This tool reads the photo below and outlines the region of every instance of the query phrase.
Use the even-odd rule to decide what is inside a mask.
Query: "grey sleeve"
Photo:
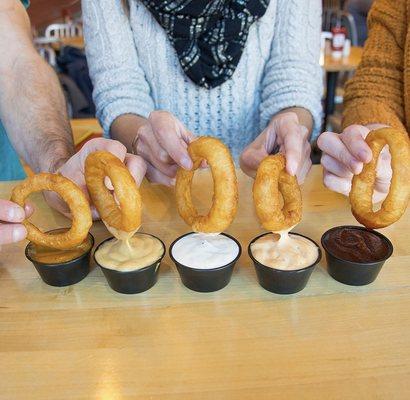
[[[319,64],[320,52],[321,6],[321,0],[278,0],[277,19],[270,57],[265,68],[262,84],[262,95],[260,112],[261,118],[261,129],[265,128],[270,119],[281,110],[292,107],[302,107],[310,111],[314,120],[314,128],[312,139],[320,133],[322,109],[321,102],[323,84],[321,68]]]
[[[82,0],[82,5],[84,24],[84,32],[86,44],[86,53],[91,77],[94,87],[93,96],[97,111],[97,117],[103,127],[105,135],[109,135],[111,125],[116,118],[124,114],[135,114],[145,117],[154,109],[154,103],[150,94],[150,86],[146,80],[144,72],[138,61],[138,53],[134,41],[129,19],[124,11],[120,0]]]

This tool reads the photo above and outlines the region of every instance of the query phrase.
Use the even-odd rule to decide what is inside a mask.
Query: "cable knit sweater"
[[[366,125],[373,123],[382,123],[410,132],[410,0],[375,0],[368,19],[369,31],[369,37],[366,43],[362,60],[355,76],[346,86],[345,94],[344,127],[354,124]]]
[[[230,148],[236,158],[247,144],[251,142],[269,122],[270,118],[282,109],[295,106],[303,107],[310,111],[314,119],[315,136],[320,128],[322,81],[319,63],[321,14],[321,0],[271,0],[265,15],[251,27],[246,45],[238,66],[232,78],[220,86],[210,90],[197,86],[188,79],[182,70],[175,52],[164,31],[145,7],[137,0],[130,0],[130,16],[125,14],[120,0],[82,0],[87,59],[94,88],[94,98],[97,109],[97,115],[107,135],[114,120],[122,114],[133,113],[146,117],[153,109],[161,109],[173,112],[193,133],[201,135],[212,135],[222,139]]]

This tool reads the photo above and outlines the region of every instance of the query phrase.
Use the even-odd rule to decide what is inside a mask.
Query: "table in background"
[[[228,231],[242,243],[243,251],[230,284],[219,292],[201,294],[185,289],[167,254],[163,262],[158,282],[150,291],[137,295],[122,295],[111,291],[98,267],[94,268],[86,279],[72,287],[56,288],[43,284],[31,263],[24,258],[24,243],[3,247],[0,257],[0,345],[1,399],[68,399],[270,399],[275,398],[298,399],[410,399],[410,249],[409,242],[410,220],[408,212],[395,226],[382,230],[394,243],[395,251],[375,283],[365,287],[351,287],[336,282],[326,274],[324,259],[316,268],[305,290],[296,295],[280,296],[267,292],[258,285],[253,267],[247,253],[247,243],[262,231],[254,213],[251,194],[252,180],[239,172],[240,204],[237,217]],[[345,198],[327,190],[321,185],[321,166],[314,166],[303,188],[304,208],[303,221],[294,229],[319,242],[323,232],[332,226],[356,223]],[[144,184],[141,190],[144,202],[143,230],[159,236],[168,245],[178,236],[189,230],[176,212],[173,190],[161,186]],[[33,198],[38,210],[33,217],[34,222],[45,228],[65,226],[68,220],[49,209],[39,195]],[[201,212],[209,204],[203,195],[212,191],[212,182],[207,171],[200,171],[195,179],[194,199]],[[102,223],[95,223],[92,230],[98,244],[109,235]],[[0,197],[8,198],[14,183],[1,183]]]
[[[81,146],[85,141],[93,137],[98,137],[102,136],[103,130],[97,119],[93,118],[88,119],[71,119],[70,122],[73,134],[74,142],[77,148]]]
[[[76,37],[70,37],[57,39],[59,40],[51,45],[56,50],[60,50],[63,46],[67,46],[76,47],[80,49],[84,49],[85,47],[85,41],[83,36],[80,36]]]
[[[360,63],[363,53],[363,48],[359,47],[352,47],[351,52],[349,56],[338,59],[333,58],[328,52],[321,61],[321,64],[326,73],[326,93],[324,111],[325,116],[322,130],[326,129],[328,119],[329,115],[333,114],[335,106],[335,100],[337,83],[338,77],[340,72],[348,72],[356,70]]]

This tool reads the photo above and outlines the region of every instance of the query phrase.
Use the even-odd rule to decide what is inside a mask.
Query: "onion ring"
[[[286,161],[284,155],[280,154],[268,156],[260,163],[253,186],[253,197],[257,215],[263,227],[267,230],[274,232],[279,232],[290,228],[300,222],[302,215],[302,199],[300,189],[296,177],[289,175],[285,170]],[[280,192],[282,194],[284,202],[283,208],[281,206]]]
[[[137,230],[141,224],[141,214],[142,202],[139,190],[134,179],[126,167],[121,160],[111,153],[104,151],[97,151],[88,155],[85,164],[85,179],[90,196],[102,219],[108,226],[124,232],[131,232]],[[119,206],[112,194],[106,186],[104,182],[105,177],[109,177],[113,185],[115,195],[118,200]]]
[[[410,143],[407,133],[391,128],[384,128],[371,131],[366,138],[366,142],[372,150],[373,158],[369,163],[364,165],[362,172],[354,177],[352,183],[352,188],[349,196],[353,215],[361,224],[370,229],[381,228],[386,227],[397,221],[405,212],[410,196]],[[376,169],[379,156],[381,151],[388,144],[391,156],[392,178],[389,192],[379,211],[373,211],[372,197],[376,178]]]
[[[48,234],[41,231],[26,219],[23,223],[28,233],[28,239],[34,243],[52,248],[63,250],[67,250],[79,245],[86,239],[92,224],[92,219],[90,207],[87,198],[79,187],[69,179],[61,175],[46,173],[41,173],[28,178],[13,189],[12,193],[11,200],[23,207],[26,199],[31,193],[44,190],[53,191],[60,195],[69,207],[72,217],[72,225],[70,229],[64,233],[52,234]]]
[[[211,137],[203,136],[190,143],[188,147],[188,152],[194,164],[193,169],[189,171],[179,168],[176,177],[176,198],[178,211],[180,215],[188,225],[190,225],[195,232],[210,233],[219,233],[225,230],[232,222],[237,212],[238,198],[238,186],[234,163],[227,147],[218,139]],[[212,174],[214,181],[214,194],[212,207],[207,215],[199,215],[192,201],[191,190],[191,185],[195,170],[199,168],[203,160],[205,159],[211,168]]]

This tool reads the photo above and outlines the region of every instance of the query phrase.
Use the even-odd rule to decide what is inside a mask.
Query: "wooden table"
[[[340,72],[348,72],[356,70],[360,63],[363,53],[363,48],[359,47],[353,47],[352,46],[350,56],[339,59],[334,59],[328,51],[320,62],[326,74],[326,94],[324,108],[324,112],[325,116],[322,131],[326,130],[327,121],[329,116],[334,113],[335,105],[335,100],[338,76]]]
[[[83,36],[78,36],[80,37],[75,37],[61,38],[55,43],[51,44],[55,50],[60,50],[62,46],[67,46],[76,47],[80,49],[84,49],[85,47],[85,41]]]
[[[97,119],[93,118],[88,119],[71,119],[70,122],[73,134],[74,142],[77,145],[91,136],[97,134],[102,134],[103,130]]]
[[[183,287],[175,268],[166,256],[161,268],[159,281],[150,291],[137,295],[121,295],[110,290],[100,270],[95,268],[85,280],[71,287],[53,288],[42,283],[33,267],[23,256],[24,243],[3,247],[0,257],[0,399],[8,399],[225,399],[410,399],[410,251],[409,240],[410,220],[408,212],[395,226],[382,230],[395,244],[394,256],[387,262],[376,282],[366,287],[351,287],[338,283],[327,275],[324,259],[314,272],[306,289],[298,294],[286,296],[272,294],[258,286],[254,270],[246,251],[247,243],[262,231],[255,217],[251,197],[251,180],[238,172],[240,188],[240,207],[235,221],[228,231],[242,242],[243,253],[230,284],[219,292],[204,294],[193,292]],[[319,241],[324,230],[337,225],[355,223],[345,198],[322,187],[320,166],[315,166],[304,186],[304,218],[295,230]],[[172,190],[158,186],[144,185],[142,191],[145,208],[143,230],[158,235],[168,244],[189,229],[177,215]],[[48,208],[38,195],[33,199],[39,209],[32,219],[44,228],[64,226],[68,221]],[[211,190],[211,180],[205,170],[196,175],[194,196],[200,209],[204,210],[208,203],[203,194]],[[98,243],[109,235],[100,222],[91,229]],[[8,197],[13,184],[1,183],[0,197]]]
[[[353,47],[351,48],[351,52],[349,56],[338,59],[333,58],[329,52],[327,53],[321,61],[321,65],[326,72],[341,72],[346,71],[344,72],[354,71],[358,66],[360,64],[363,53],[363,47]]]

